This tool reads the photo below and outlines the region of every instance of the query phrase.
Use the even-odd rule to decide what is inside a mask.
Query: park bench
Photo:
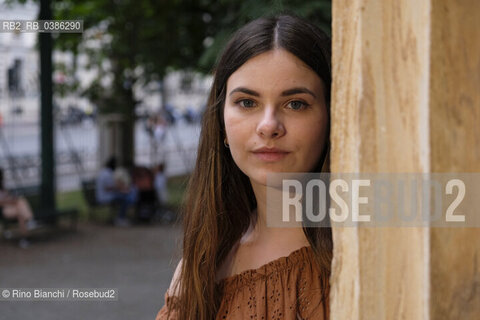
[[[111,215],[114,216],[115,214],[115,205],[111,204],[99,203],[96,198],[96,180],[82,180],[81,185],[82,193],[85,200],[87,204],[89,211],[89,217],[94,217],[94,212],[101,209],[108,208]]]

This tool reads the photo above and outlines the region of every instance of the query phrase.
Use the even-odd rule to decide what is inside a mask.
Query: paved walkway
[[[178,261],[181,235],[181,227],[168,225],[135,226],[127,228],[116,228],[112,226],[89,224],[79,224],[77,232],[64,230],[42,234],[33,239],[31,247],[23,250],[4,240],[0,240],[0,288],[118,288],[119,301],[31,301],[6,301],[0,302],[0,319],[44,320],[61,319],[70,320],[99,319],[132,320],[153,319],[163,303],[163,297],[168,286],[175,267]]]

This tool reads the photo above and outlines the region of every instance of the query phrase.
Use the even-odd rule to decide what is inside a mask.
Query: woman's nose
[[[282,137],[285,133],[285,129],[284,125],[276,111],[272,108],[266,108],[263,113],[261,118],[257,126],[257,134],[264,138],[268,139]]]

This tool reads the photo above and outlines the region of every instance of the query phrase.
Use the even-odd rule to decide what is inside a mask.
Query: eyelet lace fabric
[[[329,315],[328,304],[328,293],[329,289],[327,276],[321,273],[314,261],[315,257],[311,247],[307,246],[294,251],[290,255],[276,259],[256,269],[247,270],[239,274],[221,280],[217,285],[223,294],[216,320],[231,319],[231,320],[250,319],[264,320],[271,319],[300,319],[304,320],[327,319]],[[158,314],[156,320],[167,320],[168,310],[172,311],[168,320],[175,320],[175,310],[181,308],[176,297],[171,297],[165,294],[165,304]]]

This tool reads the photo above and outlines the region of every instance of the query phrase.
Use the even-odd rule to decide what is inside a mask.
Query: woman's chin
[[[252,184],[255,184],[260,186],[275,187],[281,187],[284,176],[283,174],[290,172],[292,171],[290,171],[284,170],[271,169],[267,170],[262,170],[262,172],[259,172],[255,174],[249,175],[248,175]]]

